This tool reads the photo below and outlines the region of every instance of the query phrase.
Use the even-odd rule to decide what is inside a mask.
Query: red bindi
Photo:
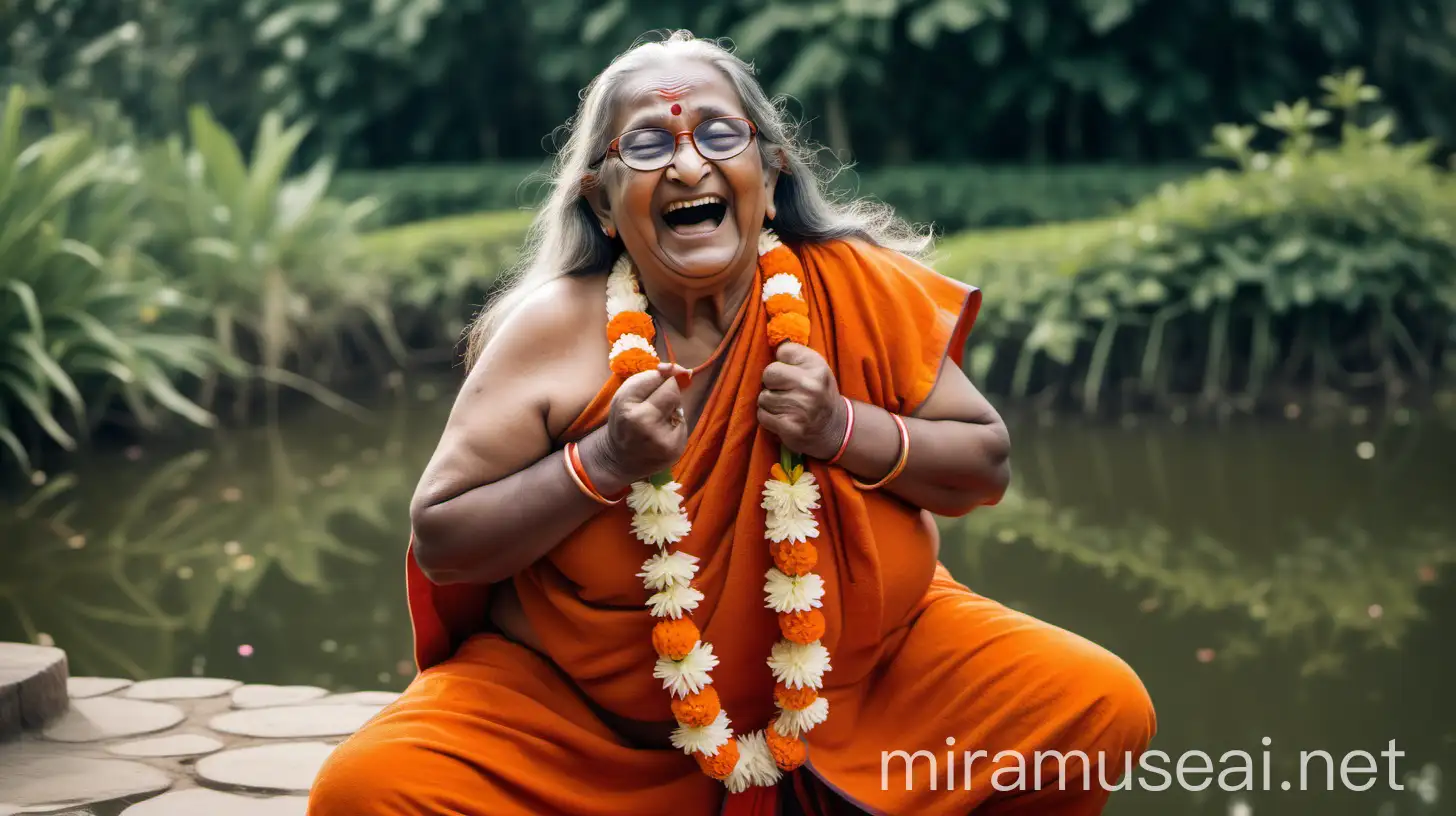
[[[682,113],[682,108],[680,104],[675,103],[671,106],[670,111],[672,115],[677,116]]]

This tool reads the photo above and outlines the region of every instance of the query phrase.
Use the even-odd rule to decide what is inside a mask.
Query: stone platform
[[[333,693],[318,687],[247,685],[229,679],[185,677],[134,682],[122,678],[64,677],[64,660],[60,670],[65,694],[57,706],[54,692],[13,696],[32,703],[23,722],[24,732],[0,737],[0,815],[37,814],[76,816],[302,816],[315,774],[333,748],[398,696],[389,692]],[[0,649],[0,678],[19,676],[20,650]],[[47,663],[48,684],[54,686],[56,668]]]

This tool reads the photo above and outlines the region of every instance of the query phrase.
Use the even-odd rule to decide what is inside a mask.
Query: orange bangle
[[[845,403],[847,410],[847,422],[844,437],[840,447],[833,457],[827,461],[827,465],[834,465],[842,458],[847,449],[851,439],[854,427],[855,419],[853,402],[846,396],[841,396]]]
[[[595,501],[603,505],[608,506],[619,504],[626,494],[615,499],[610,499],[602,495],[595,487],[580,460],[577,442],[570,442],[565,445],[564,456],[567,471],[580,490]]]
[[[880,488],[897,478],[904,470],[908,460],[910,441],[907,426],[899,415],[891,413],[892,418],[898,427],[900,438],[900,449],[898,459],[891,471],[879,481],[872,484],[865,484],[857,479],[853,480],[855,486],[861,490],[872,490]]]

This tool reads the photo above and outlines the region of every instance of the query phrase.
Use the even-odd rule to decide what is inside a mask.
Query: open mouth
[[[725,220],[728,210],[728,204],[722,196],[710,195],[686,201],[675,202],[664,208],[662,215],[665,224],[677,235],[699,235],[712,232]]]

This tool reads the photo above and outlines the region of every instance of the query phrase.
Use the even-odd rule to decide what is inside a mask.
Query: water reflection
[[[1163,752],[1270,751],[1274,791],[1132,792],[1119,798],[1111,814],[1234,813],[1408,814],[1450,812],[1440,773],[1456,771],[1456,704],[1444,692],[1456,685],[1449,633],[1456,627],[1456,503],[1451,502],[1456,433],[1451,426],[1407,416],[1403,422],[1272,423],[1214,429],[1169,424],[1104,427],[1017,421],[1017,489],[1003,504],[945,524],[944,557],[956,575],[979,591],[1106,644],[1139,670],[1158,705]],[[189,450],[150,449],[94,458],[24,495],[0,520],[0,639],[52,639],[70,652],[74,673],[138,677],[204,673],[258,682],[399,689],[411,675],[409,630],[401,574],[410,493],[439,433],[454,385],[428,380],[402,384],[362,423],[320,410],[302,412],[281,429],[229,434]],[[1399,770],[1405,791],[1280,793],[1277,780],[1298,777],[1299,750],[1381,752],[1393,739],[1404,752]]]

